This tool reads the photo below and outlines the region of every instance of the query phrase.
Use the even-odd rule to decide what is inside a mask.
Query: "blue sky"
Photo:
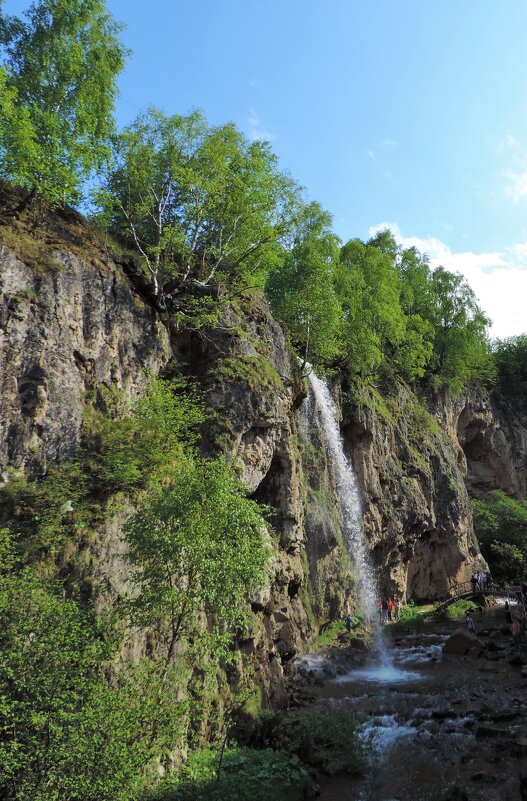
[[[494,323],[493,334],[503,336],[527,331],[527,152],[527,3],[523,0],[429,0],[202,0],[197,4],[176,0],[151,0],[147,3],[107,0],[109,11],[127,26],[122,37],[133,52],[119,86],[118,122],[125,125],[144,107],[153,103],[168,113],[184,113],[199,106],[214,125],[232,120],[251,138],[269,138],[284,167],[333,214],[335,230],[343,238],[366,238],[380,225],[389,224],[403,243],[412,244],[429,253],[432,261],[465,274]],[[29,2],[5,0],[6,13],[20,13]]]

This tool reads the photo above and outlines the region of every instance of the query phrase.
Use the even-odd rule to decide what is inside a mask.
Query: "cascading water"
[[[378,616],[377,606],[378,590],[362,524],[362,512],[359,488],[352,464],[346,456],[338,422],[337,410],[326,382],[317,377],[312,370],[307,377],[309,381],[326,438],[330,468],[340,509],[341,524],[347,549],[358,571],[358,594],[363,612],[372,623],[376,650],[382,663],[388,665],[390,661],[385,648]]]

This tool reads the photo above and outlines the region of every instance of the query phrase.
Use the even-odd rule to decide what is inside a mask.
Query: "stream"
[[[398,634],[393,637],[391,663],[381,667],[361,664],[345,673],[339,661],[338,675],[323,681],[317,692],[319,700],[348,709],[356,717],[369,757],[369,770],[363,778],[334,777],[322,784],[320,801],[463,801],[520,801],[519,774],[527,775],[527,681],[520,666],[512,666],[513,646],[506,629],[503,608],[485,609],[477,618],[478,633],[486,651],[479,658],[442,655],[443,644],[460,623],[447,621],[427,624],[418,633]],[[313,661],[311,674],[332,672],[322,657]]]

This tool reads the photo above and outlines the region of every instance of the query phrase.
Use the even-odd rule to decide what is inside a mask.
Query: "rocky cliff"
[[[205,453],[223,452],[237,467],[250,496],[270,507],[277,536],[268,584],[251,599],[254,626],[238,646],[253,670],[265,704],[280,705],[286,702],[285,676],[292,658],[318,630],[319,625],[355,607],[353,565],[342,541],[326,453],[324,433],[305,411],[306,383],[281,331],[260,294],[252,290],[226,309],[219,323],[210,329],[169,335],[144,279],[135,267],[95,240],[77,217],[55,222],[39,240],[0,226],[0,465],[4,481],[20,470],[32,476],[43,474],[49,462],[71,456],[80,438],[87,394],[103,384],[135,397],[143,391],[149,375],[166,367],[194,378],[209,410],[201,447]],[[482,561],[473,531],[468,492],[493,485],[525,495],[527,426],[507,409],[497,409],[482,391],[474,389],[457,401],[446,397],[421,402],[401,381],[381,389],[352,390],[337,380],[333,389],[342,409],[342,430],[364,494],[364,524],[383,591],[417,599],[444,597],[453,582],[463,580]],[[98,569],[118,592],[125,579],[119,562],[121,525],[126,515],[122,509],[100,530],[95,557],[101,563]]]

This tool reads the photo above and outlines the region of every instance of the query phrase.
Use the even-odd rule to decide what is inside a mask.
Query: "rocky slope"
[[[4,481],[16,470],[41,475],[49,461],[70,456],[79,440],[87,394],[103,384],[134,396],[143,391],[148,376],[172,363],[172,369],[192,376],[201,388],[210,414],[201,445],[206,453],[224,452],[238,466],[249,495],[271,507],[277,539],[268,585],[251,599],[254,624],[239,648],[253,666],[264,703],[278,706],[286,702],[285,678],[290,661],[322,624],[354,608],[353,567],[342,543],[325,451],[324,432],[306,417],[304,401],[308,390],[281,331],[258,292],[249,292],[226,311],[215,329],[169,335],[145,281],[137,270],[95,241],[76,217],[47,224],[47,235],[32,241],[28,233],[0,227],[0,461]],[[473,532],[465,476],[471,489],[497,481],[518,494],[525,493],[527,429],[523,421],[493,407],[488,397],[474,390],[456,402],[444,397],[428,410],[403,383],[390,387],[384,397],[371,389],[348,396],[335,385],[343,409],[342,430],[364,494],[364,520],[383,591],[418,598],[439,598],[447,593],[452,582],[465,579],[481,558]],[[120,530],[125,515],[122,510],[100,532],[95,556],[101,572],[118,593],[126,579],[119,564]]]

